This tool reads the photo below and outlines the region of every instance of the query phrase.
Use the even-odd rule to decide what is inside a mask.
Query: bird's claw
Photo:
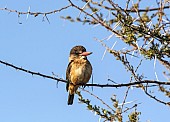
[[[86,84],[82,84],[82,85],[83,90],[86,86]]]

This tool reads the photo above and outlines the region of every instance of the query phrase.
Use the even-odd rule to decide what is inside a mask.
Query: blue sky
[[[105,84],[108,83],[107,79],[108,77],[119,83],[125,83],[129,81],[129,75],[121,64],[111,55],[107,53],[102,61],[101,59],[105,48],[101,46],[102,45],[93,39],[96,38],[101,39],[110,35],[111,33],[99,26],[97,27],[87,25],[83,25],[80,23],[71,23],[60,18],[60,16],[68,15],[70,14],[75,16],[79,14],[79,12],[72,9],[70,9],[48,16],[50,24],[46,21],[42,22],[42,16],[35,17],[29,16],[27,20],[26,14],[18,18],[16,13],[9,13],[5,11],[0,11],[1,20],[0,21],[0,34],[1,32],[0,41],[0,60],[6,61],[15,65],[21,67],[37,72],[39,72],[50,75],[54,72],[58,77],[65,78],[65,71],[68,64],[68,56],[71,48],[76,45],[84,45],[88,51],[92,51],[94,53],[89,58],[93,67],[93,74],[95,83]],[[85,122],[89,121],[91,122],[98,121],[99,117],[86,109],[85,105],[78,103],[77,96],[75,98],[74,105],[70,106],[67,105],[67,98],[68,94],[65,89],[65,84],[59,82],[57,89],[56,82],[45,78],[24,73],[0,64],[0,111],[0,122],[44,122],[51,121],[49,122],[64,121],[62,122],[72,121],[76,122],[78,121]],[[140,103],[138,109],[142,114],[140,117],[141,121],[145,121],[150,120],[154,122],[164,121],[165,122],[169,119],[168,115],[170,114],[169,108],[150,99],[139,89],[131,89],[127,101],[133,101],[137,100],[136,103]],[[0,0],[0,8],[4,8],[5,6],[10,9],[15,9],[19,11],[27,11],[30,5],[31,11],[40,11],[45,12],[61,8],[69,3],[65,0],[59,2],[34,0],[25,0],[27,1],[19,0],[14,1],[8,0]],[[126,88],[117,89],[115,88],[94,88],[93,92],[88,86],[86,89],[92,92],[107,102],[111,103],[110,98],[113,94],[117,94],[119,101],[123,100]],[[156,79],[154,74],[153,61],[146,61],[139,70],[139,72],[143,72],[148,78]],[[111,47],[116,41],[118,41],[115,48],[119,48],[123,46],[118,38],[113,37],[107,44]],[[160,80],[165,80],[161,73],[162,73],[163,67],[159,66],[157,61],[156,70]],[[94,103],[101,105],[96,99],[89,95],[82,92],[86,98],[92,99],[92,103]],[[137,65],[140,60],[134,58],[130,60]],[[19,25],[18,21],[23,23]]]

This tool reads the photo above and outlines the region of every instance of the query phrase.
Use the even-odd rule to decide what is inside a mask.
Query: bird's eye
[[[75,49],[74,54],[78,55],[80,53],[76,50]]]
[[[78,55],[81,53],[79,52],[74,53],[77,55]]]

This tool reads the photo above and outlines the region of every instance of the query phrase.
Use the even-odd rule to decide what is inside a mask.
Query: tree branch
[[[168,82],[164,82],[151,80],[142,80],[144,81],[136,82],[125,83],[117,84],[86,84],[86,86],[92,86],[104,88],[105,87],[116,87],[114,88],[123,87],[132,86],[136,85],[145,84],[151,84],[164,85],[168,85],[169,87],[170,83],[168,80]],[[15,69],[18,70],[25,72],[32,75],[36,75],[41,77],[50,79],[62,82],[67,83],[67,80],[65,80],[61,78],[57,78],[53,76],[46,75],[41,73],[28,70],[21,67],[18,67],[12,64],[5,62],[1,60],[0,59],[0,63]],[[85,85],[83,84],[76,84],[79,85]]]
[[[106,6],[103,5],[103,4],[95,2],[92,1],[91,3],[98,6],[108,10],[112,10],[113,11],[117,10],[117,9]],[[138,9],[138,12],[145,12],[156,11],[161,9],[159,6],[158,8],[154,8],[142,9]],[[131,9],[121,9],[127,12],[130,12],[133,13],[137,11],[133,8]],[[162,7],[162,9],[169,9],[170,7],[170,6],[166,6]],[[116,3],[116,5],[117,5],[117,4]]]
[[[126,38],[124,36],[119,34],[118,32],[114,30],[103,21],[101,20],[96,19],[93,15],[88,13],[88,12],[85,11],[81,8],[77,6],[70,0],[67,0],[70,2],[71,6],[79,10],[90,17],[95,21],[99,23],[99,24],[103,26],[108,30],[112,32],[118,37],[119,37],[119,38],[124,40]]]
[[[115,113],[115,110],[114,110],[105,102],[100,98],[87,90],[86,90],[82,88],[81,89],[86,92],[100,101],[100,102],[111,110],[113,110],[111,111]]]
[[[15,69],[18,70],[25,72],[32,75],[36,75],[42,77],[55,80],[67,83],[67,80],[65,80],[61,78],[57,78],[52,76],[46,75],[41,73],[28,70],[21,67],[18,67],[12,64],[5,62],[1,60],[0,59],[0,63]]]
[[[11,12],[19,14],[17,15],[26,14],[33,15],[35,17],[39,15],[44,15],[53,14],[61,11],[70,7],[71,7],[71,5],[67,5],[69,6],[66,6],[57,10],[55,10],[47,12],[34,12],[26,11],[28,12],[23,12],[16,10],[9,9],[5,7],[6,8],[0,8],[0,10]]]
[[[170,102],[165,102],[157,98],[155,97],[157,96],[152,96],[152,95],[148,93],[147,87],[147,85],[144,89],[145,94],[156,101],[165,105],[168,105],[170,108]]]

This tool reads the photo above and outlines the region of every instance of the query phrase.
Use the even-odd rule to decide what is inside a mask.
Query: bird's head
[[[85,48],[85,47],[78,45],[80,46],[76,46],[72,48],[70,52],[69,61],[71,61],[75,59],[87,59],[88,54],[89,55],[93,53],[91,52],[87,52]]]

